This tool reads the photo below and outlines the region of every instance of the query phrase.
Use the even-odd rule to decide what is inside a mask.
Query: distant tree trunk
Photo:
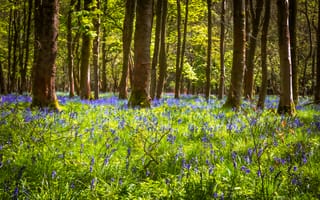
[[[8,36],[8,51],[7,62],[8,66],[7,79],[7,92],[10,93],[11,93],[11,81],[10,83],[11,69],[12,49],[12,34],[13,30],[12,26],[13,22],[12,23],[13,14],[13,10],[11,7],[9,13]]]
[[[67,39],[68,57],[68,68],[69,86],[69,97],[74,97],[75,93],[74,92],[74,77],[73,70],[74,65],[73,54],[73,47],[72,28],[72,18],[73,8],[76,2],[76,0],[70,0],[70,7],[68,12],[67,21]]]
[[[55,92],[55,83],[56,67],[55,63],[57,54],[58,23],[58,0],[48,1],[44,1],[36,0],[34,14],[35,12],[35,25],[35,47],[34,51],[35,57],[34,64],[32,70],[33,75],[32,96],[33,94],[32,102],[32,106],[41,107],[48,107],[55,110],[59,109],[58,107],[58,103]]]
[[[318,2],[318,21],[317,38],[317,57],[316,74],[316,85],[314,99],[317,104],[320,104],[320,0]]]
[[[211,12],[212,6],[212,0],[207,0],[208,19],[208,41],[207,58],[206,76],[205,97],[208,102],[210,97],[211,81],[211,61],[212,43],[212,16]]]
[[[5,94],[5,82],[3,70],[2,66],[2,62],[0,60],[0,94]]]
[[[94,24],[96,35],[93,42],[93,58],[94,76],[94,99],[99,99],[99,79],[100,81],[99,72],[99,67],[100,67],[99,63],[99,59],[100,35],[100,14],[97,14],[94,19]],[[97,0],[95,9],[98,10],[100,10],[100,0]]]
[[[252,99],[253,92],[254,78],[254,61],[258,35],[259,31],[260,24],[260,20],[263,7],[263,0],[257,0],[256,5],[255,12],[254,10],[252,1],[250,1],[251,14],[252,22],[252,31],[251,36],[249,39],[249,47],[246,59],[246,67],[244,80],[244,94],[245,98]]]
[[[133,89],[129,101],[129,106],[134,107],[138,106],[141,107],[150,107],[149,87],[150,81],[150,70],[151,66],[150,59],[150,48],[152,25],[152,0],[137,0],[137,12],[134,39],[134,59],[133,80]]]
[[[101,87],[102,85],[101,91],[103,92],[107,92],[107,54],[106,41],[105,39],[106,35],[106,31],[107,30],[103,29],[103,34],[102,51],[102,70],[101,75],[102,80]]]
[[[292,72],[292,81],[293,95],[293,99],[296,105],[298,103],[299,89],[299,74],[298,70],[296,54],[297,49],[296,40],[297,42],[296,35],[296,28],[297,4],[297,0],[290,0],[289,3],[289,24],[290,38],[291,52]]]
[[[162,18],[163,8],[163,0],[157,0],[156,13],[156,21],[155,38],[154,49],[152,61],[151,73],[151,77],[150,94],[151,99],[154,99],[156,94],[157,82],[157,69],[159,54],[161,31]]]
[[[221,13],[220,32],[220,80],[218,98],[221,99],[222,99],[224,95],[225,83],[224,85],[225,79],[225,66],[224,62],[225,44],[224,42],[225,38],[225,25],[226,21],[225,20],[226,4],[226,0],[222,0],[221,9]]]
[[[13,50],[12,54],[13,54],[11,70],[10,79],[10,92],[16,92],[17,90],[17,80],[18,68],[17,70],[18,62],[18,55],[17,55],[19,51],[19,44],[20,26],[20,13],[18,9],[16,9],[14,10],[13,19]],[[18,5],[14,5],[17,6],[19,6]],[[17,4],[17,2],[15,3]]]
[[[291,59],[290,44],[289,19],[289,4],[288,0],[277,0],[278,14],[279,47],[280,61],[280,99],[278,107],[278,114],[286,114],[293,115],[295,112],[295,108],[293,100],[292,89],[292,82]]]
[[[181,75],[180,68],[181,50],[181,7],[180,0],[175,1],[177,2],[177,43],[176,60],[176,72],[175,89],[175,98],[179,98],[180,96],[180,85]]]
[[[230,107],[238,109],[240,107],[242,94],[243,79],[244,75],[245,61],[246,32],[245,31],[245,0],[233,0],[234,7],[233,8],[233,19],[234,23],[233,34],[234,39],[233,40],[233,60],[231,76],[231,82],[227,100],[224,107]]]
[[[267,93],[268,70],[267,67],[267,41],[268,31],[270,19],[271,1],[269,0],[265,0],[265,12],[262,30],[261,41],[261,61],[262,77],[261,90],[260,88],[259,98],[258,102],[257,107],[263,109],[264,107],[265,100]]]
[[[74,58],[74,65],[73,69],[74,81],[74,85],[76,93],[76,94],[80,96],[80,74],[81,54],[79,50],[80,48],[80,40],[81,34],[80,30],[78,30],[75,35],[73,42],[74,45],[72,50]],[[76,12],[80,12],[81,10],[81,0],[77,0],[77,2],[75,6],[75,10]],[[78,19],[78,23],[77,21],[79,28],[81,25],[81,20],[79,16]]]
[[[80,98],[83,99],[89,99],[90,97],[91,90],[90,85],[90,65],[89,63],[91,55],[92,40],[90,35],[88,33],[84,33],[82,36],[82,40],[81,57],[80,79]],[[90,11],[90,5],[92,2],[92,0],[84,0],[84,10],[89,11]]]
[[[124,23],[123,28],[123,37],[122,35],[123,41],[123,63],[122,74],[120,83],[119,98],[122,99],[127,99],[128,97],[127,87],[128,75],[128,69],[130,52],[132,39],[133,27],[134,18],[135,16],[136,0],[127,0],[126,3],[126,10]]]
[[[160,51],[159,70],[159,78],[157,86],[157,92],[156,90],[157,96],[156,94],[157,99],[160,99],[163,91],[166,75],[167,71],[167,67],[166,44],[166,28],[167,14],[168,0],[163,0],[162,11],[161,30],[161,44]]]

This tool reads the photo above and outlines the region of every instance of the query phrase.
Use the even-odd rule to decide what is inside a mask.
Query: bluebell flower
[[[95,188],[96,178],[93,178],[91,181],[90,189],[93,190]]]
[[[172,143],[170,144],[174,144],[175,140],[176,140],[176,136],[172,135],[173,134],[168,134],[167,138],[167,142]]]
[[[14,191],[13,196],[14,199],[18,199],[19,189],[18,187],[15,187]]]
[[[71,189],[74,189],[75,188],[75,184],[72,182],[70,186]]]
[[[274,172],[274,168],[275,167],[271,166],[270,165],[269,170],[271,173]]]
[[[53,170],[51,174],[52,179],[54,179],[55,178],[57,174],[55,170]]]
[[[257,176],[260,177],[261,177],[261,171],[259,169],[257,172]]]

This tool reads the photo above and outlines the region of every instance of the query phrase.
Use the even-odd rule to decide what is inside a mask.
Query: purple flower
[[[297,166],[294,166],[293,169],[295,171],[297,171],[298,167],[297,169]]]
[[[257,172],[257,176],[260,177],[261,177],[261,171],[259,169]]]
[[[57,174],[55,170],[53,170],[51,174],[52,179],[54,179],[56,177],[56,173]]]
[[[14,199],[18,199],[19,189],[18,187],[15,187],[13,195],[14,197]]]
[[[271,173],[274,171],[274,167],[272,166],[271,167],[270,165],[269,170]]]
[[[93,178],[91,181],[90,189],[93,190],[95,187],[96,178]]]

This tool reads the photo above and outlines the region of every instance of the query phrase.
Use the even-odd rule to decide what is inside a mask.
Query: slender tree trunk
[[[2,66],[2,62],[0,60],[0,94],[5,94],[5,83],[3,70]]]
[[[152,0],[137,0],[137,12],[134,39],[134,63],[135,65],[133,73],[133,89],[129,101],[129,106],[134,107],[138,106],[141,107],[151,107],[150,102],[149,91],[151,63],[150,62],[150,45],[151,41],[152,21]]]
[[[295,108],[293,100],[292,89],[292,82],[291,59],[290,43],[289,20],[289,4],[288,0],[277,0],[278,14],[278,19],[279,41],[280,67],[280,91],[281,89],[280,95],[280,99],[278,107],[278,114],[286,114],[293,115],[295,112]]]
[[[99,53],[100,41],[100,14],[97,14],[95,17],[94,21],[95,31],[97,36],[94,38],[93,45],[93,57],[94,75],[94,99],[99,99],[99,79],[100,81],[99,72],[99,66],[100,68],[99,61],[99,57],[100,51]],[[100,10],[100,0],[97,0],[96,2],[97,4],[95,8],[96,10]]]
[[[290,0],[289,3],[289,23],[290,39],[291,51],[292,71],[292,81],[293,95],[293,99],[296,105],[298,103],[299,91],[299,73],[297,63],[297,58],[296,53],[297,49],[296,40],[297,42],[296,35],[296,26],[297,6],[297,0]]]
[[[150,95],[151,99],[155,99],[154,98],[156,94],[157,82],[157,68],[159,56],[160,43],[161,33],[162,20],[163,10],[163,0],[157,0],[156,13],[156,22],[155,39],[153,56],[152,61],[151,76]]]
[[[265,12],[262,30],[261,41],[261,61],[262,77],[261,90],[260,88],[259,98],[258,102],[257,107],[263,109],[267,93],[268,70],[267,67],[267,40],[269,24],[270,20],[271,0],[265,0]]]
[[[83,99],[90,99],[91,88],[90,85],[90,67],[89,60],[90,62],[92,44],[92,40],[90,35],[86,33],[85,32],[82,36],[82,40],[81,57],[80,79],[80,98]],[[89,11],[90,11],[90,5],[92,2],[92,0],[84,0],[84,10]]]
[[[49,107],[55,110],[58,109],[58,103],[55,92],[55,83],[56,67],[55,62],[57,54],[58,23],[58,0],[48,1],[35,0],[35,44],[35,57],[34,64],[32,69],[33,77],[33,84],[32,91],[33,97],[32,102],[32,106],[43,107]]]
[[[177,44],[176,61],[176,72],[175,89],[175,98],[179,98],[180,96],[180,83],[181,77],[180,68],[181,50],[181,7],[180,0],[177,0],[177,35]]]
[[[226,4],[226,0],[222,0],[221,9],[221,13],[220,32],[220,80],[218,98],[221,99],[222,99],[224,95],[225,83],[224,85],[225,79],[225,66],[224,62],[225,44],[224,42],[225,38],[225,25],[226,21],[225,20]]]
[[[129,58],[131,47],[133,28],[133,24],[135,15],[136,1],[137,0],[127,0],[126,3],[126,10],[124,23],[123,28],[123,63],[122,74],[120,84],[119,98],[122,99],[127,99],[128,97],[127,86],[128,76],[128,72]]]
[[[167,71],[167,67],[166,44],[166,30],[167,12],[168,0],[163,0],[162,11],[161,30],[161,41],[160,52],[159,71],[159,78],[157,86],[157,92],[156,90],[157,96],[156,94],[157,99],[160,99],[162,94],[166,76]]]
[[[249,47],[246,59],[246,68],[244,80],[244,94],[245,98],[252,99],[254,82],[254,61],[258,35],[259,31],[260,24],[260,20],[263,7],[263,0],[257,0],[255,11],[253,11],[253,9],[252,0],[250,5],[251,9],[252,27],[252,33],[250,38],[249,39]]]
[[[74,85],[76,93],[76,94],[80,96],[80,71],[81,59],[80,46],[80,42],[81,32],[82,31],[78,30],[75,35],[73,42],[73,47],[72,51],[74,56],[74,66],[73,70],[74,80]],[[77,2],[75,6],[75,10],[76,12],[80,12],[81,10],[81,0],[77,0]],[[77,21],[79,28],[81,25],[81,21],[80,17],[78,17]]]
[[[245,15],[245,0],[233,0],[234,7],[233,8],[233,16],[234,24],[233,33],[234,37],[233,42],[233,60],[231,76],[231,82],[227,100],[224,107],[230,107],[238,109],[240,107],[242,94],[243,82],[245,63],[245,53],[246,49],[245,47],[246,41],[245,22],[246,24]]]
[[[206,76],[205,97],[206,99],[209,103],[211,85],[211,65],[212,59],[211,61],[212,43],[212,16],[211,12],[212,6],[212,0],[207,0],[208,19],[208,41],[207,58]]]
[[[316,83],[315,94],[314,99],[317,104],[320,104],[320,0],[318,0],[318,21],[317,38],[317,57],[316,74]]]
[[[69,86],[69,97],[74,97],[75,94],[74,89],[74,73],[73,75],[74,67],[73,50],[73,46],[72,29],[72,15],[76,0],[70,0],[70,6],[67,18],[67,39],[68,57],[68,68]]]
[[[104,28],[103,32],[103,36],[102,49],[102,72],[101,76],[102,80],[102,92],[107,92],[107,57],[105,56],[107,56],[106,52],[107,54],[106,41],[105,39],[106,35],[106,31]]]
[[[8,35],[8,54],[7,61],[8,65],[7,80],[7,92],[10,93],[11,93],[11,81],[10,83],[11,69],[12,49],[12,34],[13,30],[12,26],[13,22],[12,23],[13,14],[13,10],[14,9],[10,8],[9,14],[9,18]]]
[[[13,56],[11,72],[10,77],[10,91],[12,92],[16,92],[17,90],[17,81],[18,68],[17,70],[18,62],[18,55],[17,55],[19,51],[19,43],[20,25],[20,14],[18,9],[16,9],[15,11],[14,9],[13,27]]]

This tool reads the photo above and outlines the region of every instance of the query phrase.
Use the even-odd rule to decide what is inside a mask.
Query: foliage
[[[31,97],[13,95],[1,96],[0,133],[0,198],[5,199],[158,199],[268,199],[274,198],[285,199],[317,199],[320,194],[319,181],[320,153],[319,139],[320,127],[320,106],[297,106],[297,117],[278,116],[274,113],[279,100],[273,97],[267,99],[265,111],[255,111],[251,102],[244,102],[240,112],[221,110],[223,103],[213,98],[207,103],[203,97],[186,96],[179,100],[174,99],[170,94],[160,101],[153,101],[152,109],[128,109],[126,101],[121,101],[109,94],[103,94],[102,100],[82,101],[76,98],[70,99],[60,93],[57,98],[64,111],[56,112],[45,110],[29,109]]]

